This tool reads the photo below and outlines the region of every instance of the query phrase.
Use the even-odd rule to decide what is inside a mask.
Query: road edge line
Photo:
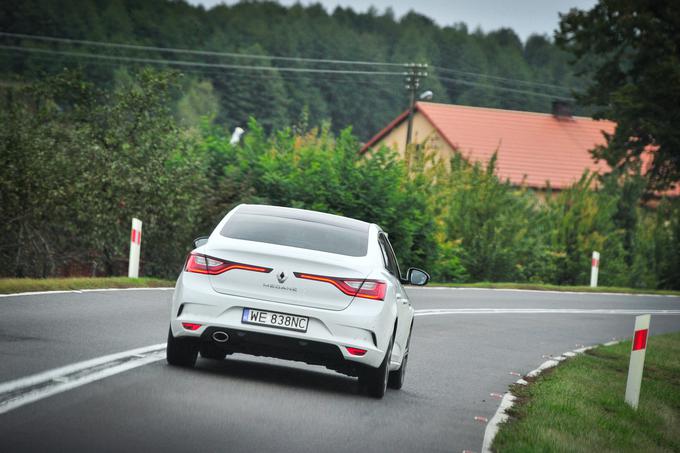
[[[504,395],[494,415],[490,420],[485,429],[481,452],[484,453],[491,453],[491,446],[495,437],[498,432],[500,424],[508,420],[509,416],[507,411],[515,405],[516,398],[511,391],[507,391]],[[538,377],[543,371],[557,366],[568,358],[584,353],[589,350],[602,346],[609,346],[621,343],[617,339],[606,343],[583,347],[569,351],[545,361],[535,369],[516,381],[515,384],[524,385],[528,385],[528,382],[523,378],[528,377]]]
[[[63,290],[41,291],[26,292],[16,293],[0,294],[0,298],[8,297],[23,296],[45,295],[64,294],[73,294],[93,292],[122,291],[145,290],[162,290],[160,291],[174,290],[174,287],[131,287],[129,288],[94,288],[75,290]]]
[[[485,291],[497,291],[522,292],[560,294],[591,295],[624,296],[655,297],[680,298],[680,295],[643,293],[638,293],[594,291],[572,291],[566,290],[562,291],[556,290],[527,289],[511,288],[492,288],[470,287],[440,286],[407,286],[406,290],[456,290],[460,291],[464,290]]]

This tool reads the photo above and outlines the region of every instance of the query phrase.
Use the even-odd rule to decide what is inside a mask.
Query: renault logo
[[[282,271],[277,275],[277,279],[280,284],[284,283],[285,282],[287,278],[286,274]]]

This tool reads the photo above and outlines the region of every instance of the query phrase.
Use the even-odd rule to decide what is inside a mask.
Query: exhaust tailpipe
[[[212,334],[212,339],[216,342],[220,343],[224,343],[228,341],[229,340],[229,336],[226,332],[222,331],[217,331]]]

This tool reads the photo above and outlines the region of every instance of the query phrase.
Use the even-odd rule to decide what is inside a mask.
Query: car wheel
[[[198,352],[198,344],[195,339],[181,338],[175,338],[170,328],[168,336],[166,351],[166,356],[167,362],[171,365],[185,367],[193,367],[196,361]]]
[[[226,357],[227,353],[214,345],[209,343],[205,344],[202,344],[199,349],[200,355],[204,358],[218,360],[222,360]]]
[[[408,360],[408,356],[410,348],[410,341],[411,337],[409,334],[409,339],[407,340],[406,351],[401,364],[400,369],[389,372],[388,387],[394,389],[401,389],[404,383]]]
[[[372,368],[368,367],[363,370],[359,377],[360,384],[366,388],[367,392],[370,396],[381,399],[384,395],[386,390],[389,374],[389,368],[394,338],[393,336],[390,341],[389,347],[381,364],[378,368]]]

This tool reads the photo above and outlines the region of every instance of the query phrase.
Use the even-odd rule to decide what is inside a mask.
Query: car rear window
[[[235,213],[221,230],[221,235],[229,238],[253,241],[301,248],[349,256],[363,256],[367,255],[368,239],[368,228],[364,229],[351,228],[295,218],[243,213]]]

